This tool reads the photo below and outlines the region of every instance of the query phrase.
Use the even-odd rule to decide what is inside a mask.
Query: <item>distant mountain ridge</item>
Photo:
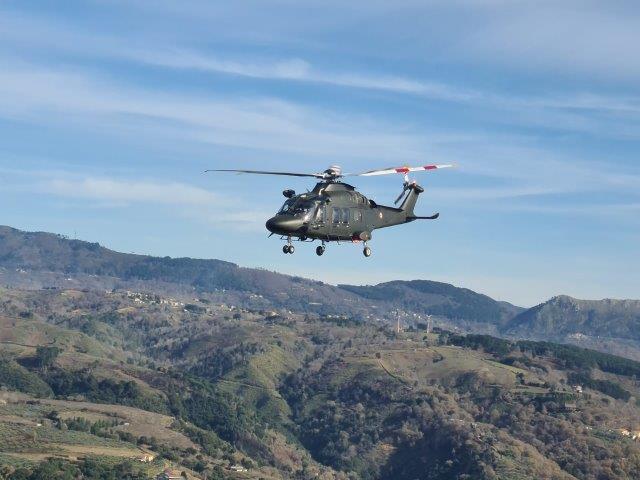
[[[255,268],[244,268],[224,260],[157,257],[116,252],[95,243],[69,239],[63,236],[44,232],[26,232],[0,225],[0,284],[36,289],[55,286],[59,288],[128,288],[159,292],[169,287],[179,289],[184,293],[217,292],[221,301],[235,302],[262,308],[282,308],[299,312],[348,315],[363,318],[392,319],[397,310],[407,312],[409,323],[419,315],[433,315],[445,326],[515,338],[528,338],[570,343],[630,357],[640,360],[640,300],[579,300],[562,295],[527,310],[467,289],[428,280],[392,281],[374,285],[331,285],[313,280]]]
[[[499,302],[487,296],[468,289],[456,287],[449,284],[425,280],[414,280],[410,281],[391,281],[372,286],[338,285],[342,288],[368,299],[388,301],[398,303],[406,310],[458,319],[470,319],[478,321],[485,319],[492,319],[492,324],[501,325],[525,309],[504,302]]]
[[[504,332],[516,336],[525,332],[529,335],[534,335],[542,337],[554,337],[560,335],[573,335],[578,334],[611,338],[611,337],[635,340],[640,340],[640,300],[616,300],[612,299],[596,300],[579,300],[565,295],[561,295],[519,314],[509,321],[505,328]]]
[[[399,309],[445,317],[451,320],[499,325],[523,310],[505,302],[498,302],[485,295],[444,283],[428,281],[395,281],[374,286],[330,285],[313,280],[285,275],[260,269],[244,268],[230,262],[187,258],[156,257],[115,252],[96,243],[68,239],[60,235],[41,232],[26,232],[4,226],[0,230],[0,268],[12,270],[19,269],[31,272],[55,272],[66,275],[86,275],[118,278],[128,281],[149,281],[170,283],[189,287],[197,291],[236,290],[261,296],[276,305],[300,311],[312,310],[314,305],[322,305],[326,311],[367,314]]]

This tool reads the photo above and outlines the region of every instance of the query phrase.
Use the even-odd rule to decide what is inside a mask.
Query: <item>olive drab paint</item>
[[[340,167],[333,165],[322,173],[314,174],[244,170],[207,170],[216,171],[322,178],[310,192],[299,194],[290,189],[283,190],[286,199],[280,210],[266,222],[266,228],[273,234],[279,235],[288,242],[283,247],[283,253],[294,253],[293,240],[304,241],[320,241],[321,245],[316,248],[317,255],[323,255],[327,242],[364,242],[363,254],[368,258],[372,253],[367,243],[371,238],[374,230],[403,224],[422,219],[435,221],[440,214],[424,217],[416,216],[414,210],[419,196],[425,190],[415,182],[410,182],[407,176],[409,172],[444,168],[452,165],[428,165],[421,167],[400,167],[389,169],[371,171],[358,174],[343,174]],[[395,203],[402,201],[399,207],[383,206],[359,193],[353,186],[337,180],[345,176],[369,176],[390,174],[393,173],[404,174],[405,178],[402,191]]]

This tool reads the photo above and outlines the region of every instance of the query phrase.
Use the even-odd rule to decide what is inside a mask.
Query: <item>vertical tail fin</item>
[[[424,189],[420,186],[414,183],[408,186],[409,193],[408,194],[399,208],[404,212],[407,217],[415,217],[414,208],[416,204],[419,195],[424,192]]]

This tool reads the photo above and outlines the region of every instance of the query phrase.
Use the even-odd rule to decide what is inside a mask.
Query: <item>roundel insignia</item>
[[[378,214],[380,219],[384,218],[383,217],[383,213],[382,212],[378,212],[380,213]]]

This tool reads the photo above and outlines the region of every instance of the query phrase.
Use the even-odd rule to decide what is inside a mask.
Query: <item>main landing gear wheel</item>
[[[284,245],[282,249],[284,254],[293,254],[295,250],[295,248],[293,245],[287,244],[285,245]]]
[[[324,254],[325,250],[325,246],[321,245],[316,247],[316,253],[318,256],[322,256]]]
[[[363,250],[363,255],[366,257],[370,257],[372,253],[372,251],[370,247],[366,246]]]

